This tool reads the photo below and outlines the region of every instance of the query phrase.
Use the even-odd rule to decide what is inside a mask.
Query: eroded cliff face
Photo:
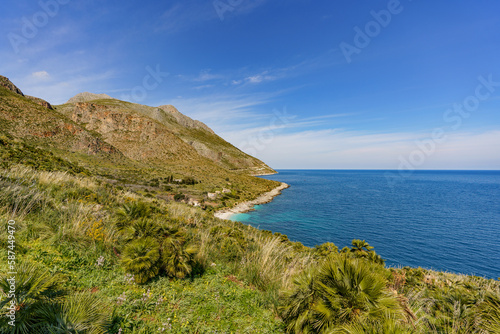
[[[172,106],[151,107],[115,100],[111,102],[80,102],[61,106],[59,111],[78,124],[82,124],[89,130],[98,132],[105,141],[116,147],[127,157],[139,161],[160,163],[201,159],[210,161],[226,169],[239,171],[251,174],[267,174],[275,171],[259,160],[244,153],[218,136],[207,126],[203,123],[192,119],[182,114]]]
[[[82,124],[87,130],[94,131],[102,135],[103,140],[112,145],[122,152],[127,157],[137,161],[154,162],[172,162],[178,159],[189,160],[198,159],[196,151],[177,137],[163,125],[150,118],[134,113],[128,112],[118,107],[100,105],[88,102],[80,102],[74,104],[73,110],[69,116],[71,120],[78,124]]]
[[[118,150],[98,137],[94,136],[80,126],[63,117],[51,109],[53,107],[42,99],[30,98],[19,93],[15,86],[8,88],[3,85],[2,86],[17,95],[7,95],[3,96],[0,106],[0,122],[3,130],[16,138],[23,138],[37,143],[49,145],[54,148],[68,149],[91,155],[104,154],[119,154]]]

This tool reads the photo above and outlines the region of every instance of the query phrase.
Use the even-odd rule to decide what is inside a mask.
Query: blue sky
[[[7,76],[27,94],[41,97],[54,104],[63,103],[78,92],[89,91],[152,106],[173,104],[183,113],[206,123],[224,138],[243,150],[260,158],[275,168],[382,169],[500,169],[500,3],[494,0],[470,1],[429,1],[275,0],[93,1],[58,0],[24,1],[3,0],[0,16],[0,74]]]

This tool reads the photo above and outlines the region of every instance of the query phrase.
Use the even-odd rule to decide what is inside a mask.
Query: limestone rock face
[[[52,148],[64,149],[74,151],[78,151],[86,154],[93,155],[103,154],[110,155],[122,155],[117,149],[73,122],[57,113],[51,105],[45,100],[34,97],[23,95],[19,88],[12,84],[9,79],[0,76],[0,90],[6,89],[18,95],[3,95],[0,101],[0,124],[8,124],[8,126],[0,127],[0,130],[4,131],[15,138],[21,138],[35,145],[45,145]]]
[[[137,161],[152,162],[162,162],[173,161],[182,159],[186,160],[195,160],[199,157],[195,150],[176,136],[163,125],[148,117],[135,113],[126,111],[118,107],[94,104],[89,102],[74,103],[74,108],[69,116],[72,121],[79,124],[83,124],[87,130],[94,131],[100,134],[105,141],[118,149],[127,157]]]

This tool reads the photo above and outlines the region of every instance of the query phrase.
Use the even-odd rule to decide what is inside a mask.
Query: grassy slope
[[[264,333],[275,333],[281,330],[282,326],[264,295],[253,287],[234,278],[234,267],[226,258],[226,254],[208,255],[220,252],[219,245],[207,240],[206,236],[213,228],[226,226],[243,235],[248,230],[257,233],[257,231],[237,223],[225,225],[202,211],[177,203],[168,204],[116,189],[93,178],[71,176],[63,172],[38,172],[20,165],[7,170],[1,170],[0,185],[4,190],[0,198],[0,219],[4,222],[9,219],[15,219],[17,223],[16,246],[19,261],[34,261],[48,268],[53,273],[62,273],[66,279],[64,286],[71,291],[84,291],[97,294],[116,310],[114,334],[120,327],[130,334],[134,328],[141,333],[156,333],[159,327],[171,328],[174,333],[203,333],[209,331],[241,333],[253,332]],[[120,253],[123,249],[124,241],[114,225],[117,218],[117,210],[123,205],[137,201],[148,203],[155,212],[153,219],[170,221],[186,229],[189,239],[208,242],[201,250],[207,254],[205,273],[191,280],[171,280],[165,277],[160,277],[143,286],[128,282],[126,275],[113,248]],[[0,235],[0,246],[6,249],[7,243],[6,233]],[[95,265],[101,255],[105,258],[103,267]],[[1,264],[8,259],[3,251],[0,256]],[[122,297],[126,298],[126,302],[120,303]]]
[[[36,171],[22,166],[14,166],[0,171],[0,221],[17,220],[16,247],[18,261],[29,261],[41,264],[53,273],[63,274],[63,287],[70,292],[78,291],[96,295],[114,311],[112,327],[108,333],[115,333],[122,327],[124,333],[161,333],[161,328],[177,333],[283,333],[286,324],[280,320],[278,308],[288,304],[279,298],[280,291],[293,289],[295,276],[307,268],[322,262],[325,257],[337,252],[331,247],[307,248],[300,244],[288,241],[285,236],[255,229],[236,222],[222,221],[203,211],[180,203],[167,203],[119,189],[94,177],[72,176],[65,172]],[[485,321],[481,314],[486,294],[500,298],[500,283],[496,281],[475,277],[435,272],[418,268],[386,269],[374,267],[387,278],[386,287],[412,314],[410,322],[401,324],[404,333],[412,329],[416,333],[496,333],[481,329]],[[142,286],[131,282],[119,261],[127,242],[126,235],[117,228],[121,207],[143,202],[150,208],[139,216],[157,224],[166,223],[177,226],[183,230],[189,243],[195,243],[198,248],[197,260],[200,266],[192,279],[170,279],[161,274]],[[7,249],[7,234],[0,234],[0,248]],[[0,252],[0,263],[7,263],[6,252]],[[102,256],[103,266],[97,265]]]

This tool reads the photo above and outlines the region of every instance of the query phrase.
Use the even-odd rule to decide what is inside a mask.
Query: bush
[[[179,202],[186,199],[186,196],[185,195],[181,193],[178,193],[174,195],[174,200],[177,202]]]

